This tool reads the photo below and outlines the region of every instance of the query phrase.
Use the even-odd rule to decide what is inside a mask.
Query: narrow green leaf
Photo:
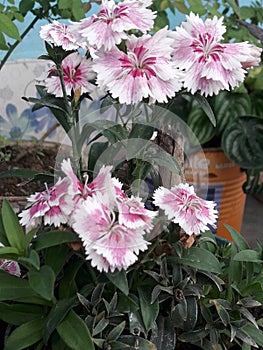
[[[176,334],[173,323],[169,316],[165,317],[161,315],[159,315],[157,319],[158,334],[154,335],[150,340],[156,345],[157,349],[173,350],[175,349],[176,341]]]
[[[73,350],[82,350],[84,349],[95,350],[94,344],[88,328],[84,321],[71,309],[68,314],[64,319],[57,327],[58,333],[64,342]]]
[[[71,309],[79,304],[77,296],[72,298],[59,300],[52,308],[47,316],[45,324],[43,328],[44,329],[43,336],[44,342],[46,345],[51,335],[55,330],[59,323],[63,321],[63,320]]]
[[[248,334],[249,334],[251,338],[255,341],[258,346],[263,347],[263,331],[255,327],[251,324],[250,325],[249,323],[242,327],[242,329]]]
[[[1,243],[5,246],[9,246],[9,242],[7,238],[3,224],[2,215],[1,211],[0,213],[0,243]]]
[[[48,266],[46,265],[41,267],[39,271],[34,270],[30,270],[29,273],[29,284],[32,289],[46,300],[51,301],[54,297],[54,291],[55,275],[54,271]]]
[[[198,93],[192,96],[197,100],[201,108],[202,108],[206,115],[207,116],[214,127],[216,126],[216,119],[213,111],[211,107],[206,98]],[[195,1],[197,0],[193,0]]]
[[[39,318],[41,319],[35,319],[23,324],[14,330],[8,338],[5,346],[4,350],[21,350],[26,348],[36,343],[40,340],[42,339],[42,331],[44,323],[44,318]]]
[[[138,289],[140,303],[142,318],[147,332],[153,327],[159,312],[159,304],[158,300],[151,304],[151,293],[146,293],[146,291],[142,289]]]
[[[150,341],[140,337],[132,335],[125,335],[120,337],[118,342],[112,342],[111,347],[112,345],[112,350],[125,350],[123,349],[131,350],[135,350],[136,348],[142,350],[157,350],[156,345],[151,342]],[[136,347],[135,349],[135,345],[136,343]]]
[[[227,224],[223,225],[225,226],[231,235],[232,238],[235,243],[239,249],[240,250],[248,249],[249,247],[248,243],[247,242],[243,236],[236,230],[234,228]]]
[[[20,325],[36,318],[40,318],[44,311],[42,307],[36,305],[28,304],[9,304],[1,302],[0,303],[0,319],[7,323],[9,323],[13,325]]]
[[[126,272],[123,270],[119,271],[117,271],[113,273],[109,272],[110,273],[106,273],[107,278],[119,289],[120,289],[127,297],[129,293],[129,289],[128,282]]]
[[[21,38],[19,34],[19,32],[16,26],[12,21],[6,14],[2,13],[0,13],[0,31],[4,32],[6,35],[17,40],[21,40]]]
[[[60,245],[64,243],[73,242],[79,241],[79,240],[75,233],[67,231],[51,231],[47,232],[43,232],[38,234],[36,238],[33,242],[34,246],[34,249],[37,251],[50,247]]]
[[[6,199],[4,199],[2,205],[2,217],[4,229],[5,229],[6,235],[11,246],[16,248],[20,251],[18,252],[23,252],[24,248],[24,232],[22,226],[21,226],[15,213],[9,203]]]
[[[112,329],[108,335],[108,339],[111,341],[116,340],[119,338],[125,327],[126,323],[126,321],[121,322],[119,325],[118,325]]]
[[[225,308],[216,300],[211,300],[211,302],[215,307],[220,318],[225,327],[227,327],[230,321],[230,317],[229,314]]]

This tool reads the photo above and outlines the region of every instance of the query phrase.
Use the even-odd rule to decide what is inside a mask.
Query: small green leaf
[[[211,300],[211,302],[215,307],[220,318],[225,327],[227,327],[230,321],[230,317],[229,314],[225,308],[220,303],[218,300]]]
[[[196,247],[192,246],[192,247],[183,251],[182,257],[178,259],[178,262],[182,264],[196,268],[202,270],[217,273],[222,273],[222,271],[220,263],[216,257],[216,256],[212,254],[212,253],[205,249],[200,247]]]
[[[119,338],[125,327],[126,323],[124,320],[123,322],[122,322],[118,325],[112,329],[108,335],[108,339],[111,341],[116,340]]]
[[[206,98],[198,93],[197,93],[194,95],[193,96],[199,104],[214,127],[216,126],[216,119],[213,111],[211,107]],[[193,0],[195,1],[197,0]]]
[[[54,297],[54,291],[55,275],[54,271],[48,266],[46,265],[41,267],[39,271],[34,270],[30,270],[29,273],[29,283],[32,289],[46,300],[51,301]]]
[[[78,21],[85,17],[85,14],[82,8],[82,1],[80,0],[74,0],[72,3],[72,13],[74,17],[75,20]]]
[[[11,246],[16,248],[20,251],[18,252],[23,252],[24,250],[24,232],[22,226],[21,226],[15,213],[9,203],[6,199],[4,199],[2,205],[2,216],[3,224],[6,234],[6,235]]]
[[[31,11],[33,9],[35,1],[33,0],[21,0],[19,3],[19,13],[20,11],[23,15],[27,14],[27,12]]]
[[[29,257],[22,257],[18,258],[18,262],[23,264],[23,262],[26,266],[30,266],[33,267],[38,270],[40,269],[40,259],[38,254],[35,250],[31,250],[30,253]]]
[[[0,259],[11,259],[12,261],[12,258],[16,258],[16,260],[19,255],[19,250],[18,252],[17,248],[11,247],[4,247],[0,246]]]
[[[44,322],[44,318],[39,318],[41,319],[34,319],[28,322],[23,324],[14,330],[8,338],[5,346],[4,350],[15,350],[13,349],[20,350],[25,349],[36,343],[40,340],[42,339],[42,333]]]
[[[37,251],[50,247],[60,245],[64,243],[74,242],[79,241],[79,240],[75,233],[67,231],[48,231],[50,232],[45,232],[39,233],[34,241],[33,240],[34,245],[34,249]]]
[[[140,288],[141,289],[138,289],[141,311],[143,322],[147,332],[154,327],[154,324],[157,318],[159,311],[159,301],[157,300],[153,303],[151,305],[151,293],[148,293],[144,290]]]
[[[111,273],[112,272],[106,273],[107,278],[119,289],[120,289],[127,297],[129,293],[129,289],[128,282],[126,272],[123,270],[119,271],[118,271]]]
[[[240,250],[248,249],[249,247],[249,246],[244,237],[237,231],[232,227],[227,224],[224,225],[230,233],[233,240],[237,246]]]
[[[5,38],[2,32],[0,32],[0,50],[9,50],[9,48],[7,44],[6,43],[6,42]]]
[[[55,330],[58,325],[66,316],[71,309],[79,304],[77,296],[72,298],[59,300],[52,308],[47,316],[44,328],[43,338],[46,345],[51,335]]]
[[[66,344],[73,350],[82,350],[84,349],[95,350],[94,344],[88,328],[84,321],[71,309],[68,314],[61,323],[57,326],[57,330],[59,335]]]
[[[21,39],[19,32],[16,26],[12,21],[6,14],[2,13],[0,13],[0,31],[4,32],[6,35],[12,38],[20,41]]]

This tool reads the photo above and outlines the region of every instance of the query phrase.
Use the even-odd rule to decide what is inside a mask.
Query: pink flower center
[[[79,66],[75,67],[65,66],[67,67],[63,67],[63,74],[65,82],[66,83],[75,83],[81,80],[81,68],[80,70]]]
[[[122,18],[127,16],[127,11],[128,7],[126,6],[117,6],[111,9],[109,8],[105,8],[100,11],[97,16],[94,16],[96,22],[97,21],[103,21],[107,23],[108,24],[112,23],[114,20],[115,19]]]
[[[154,57],[145,57],[147,53],[148,49],[147,49],[142,46],[139,47],[136,47],[132,53],[130,50],[126,56],[121,58],[120,60],[122,64],[123,69],[128,71],[128,74],[131,74],[134,78],[137,77],[141,77],[146,74],[146,78],[149,79],[153,76],[157,76],[152,66],[156,63],[156,58]]]
[[[214,38],[208,33],[203,33],[198,35],[198,38],[195,38],[192,43],[191,46],[192,47],[194,52],[200,55],[199,61],[200,63],[204,63],[211,59],[214,61],[218,61],[220,59],[220,55],[223,51],[223,46],[216,42]]]

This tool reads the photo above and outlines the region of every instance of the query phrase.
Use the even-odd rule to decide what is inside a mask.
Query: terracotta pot
[[[229,240],[232,240],[228,231],[224,226],[224,224],[228,224],[240,232],[244,211],[246,196],[242,190],[242,186],[246,179],[246,174],[242,172],[239,166],[231,162],[225,155],[221,149],[205,149],[204,154],[200,153],[196,153],[191,156],[186,165],[185,170],[186,181],[193,184],[198,194],[203,198],[210,200],[214,200],[217,204],[217,208],[219,211],[219,217],[216,229],[212,229],[213,232],[220,236]],[[205,154],[205,160],[203,157]]]

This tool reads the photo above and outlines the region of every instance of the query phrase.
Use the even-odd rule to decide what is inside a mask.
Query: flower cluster
[[[61,24],[57,21],[42,27],[40,34],[42,39],[56,46],[61,46],[65,51],[76,50],[62,61],[62,66],[67,94],[79,87],[82,93],[89,92],[94,88],[88,81],[95,79],[97,86],[102,90],[109,91],[114,98],[118,98],[120,103],[133,104],[146,99],[151,103],[158,102],[166,102],[180,90],[185,89],[193,94],[198,91],[205,96],[216,94],[221,90],[236,86],[243,81],[246,73],[245,69],[259,64],[260,60],[261,49],[246,42],[238,43],[222,43],[225,28],[222,18],[215,17],[204,21],[197,15],[191,13],[182,24],[173,31],[166,28],[160,30],[153,34],[146,34],[153,28],[155,13],[146,7],[151,6],[152,0],[143,1],[125,0],[117,4],[111,0],[103,0],[98,13],[70,25]],[[56,68],[52,68],[45,82],[47,91],[58,96],[62,96],[62,88],[60,84]],[[83,48],[89,51],[92,59],[81,57],[77,49]],[[141,35],[130,34],[129,30],[140,31]]]
[[[28,227],[40,224],[59,226],[65,224],[71,227],[78,235],[83,243],[87,259],[91,261],[92,266],[96,267],[101,271],[126,269],[137,260],[140,251],[145,251],[150,243],[146,241],[145,234],[154,228],[154,220],[160,212],[146,209],[141,197],[127,196],[120,181],[111,175],[112,168],[108,166],[103,166],[96,177],[90,183],[87,176],[83,184],[78,178],[73,171],[70,160],[64,160],[61,167],[66,177],[57,181],[55,185],[43,191],[30,196],[28,200],[31,207],[24,210],[19,214],[21,224]],[[196,196],[192,187],[187,184],[181,184],[169,190],[161,187],[156,190],[153,196],[155,205],[163,209],[168,216],[168,220],[172,219],[182,227],[188,235],[199,234],[208,229],[208,225],[214,225],[218,215],[214,208],[215,203],[206,201]]]

